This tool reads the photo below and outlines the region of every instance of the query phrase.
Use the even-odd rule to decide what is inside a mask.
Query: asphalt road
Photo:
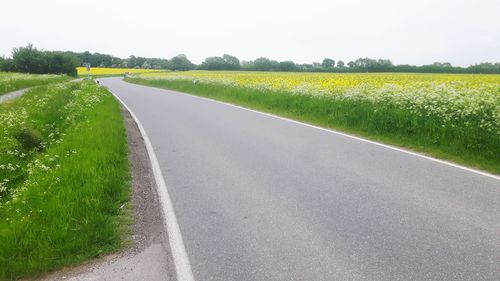
[[[14,99],[24,94],[25,91],[29,89],[20,89],[22,90],[17,90],[9,93],[1,94],[0,95],[0,103],[10,100]]]
[[[115,78],[99,79],[124,101],[138,117],[148,134],[156,153],[169,190],[194,275],[196,280],[417,280],[500,280],[500,180],[359,140],[223,104],[175,92],[130,84]]]

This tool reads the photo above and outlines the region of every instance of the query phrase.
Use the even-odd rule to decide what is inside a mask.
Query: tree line
[[[93,67],[130,68],[157,69],[167,69],[176,71],[195,70],[229,70],[254,71],[314,72],[406,72],[429,73],[469,73],[500,74],[500,63],[482,63],[464,67],[453,66],[449,63],[436,62],[432,64],[419,66],[405,64],[401,65],[394,65],[390,60],[384,59],[359,58],[353,61],[345,62],[341,60],[336,61],[330,58],[323,59],[321,63],[317,62],[309,64],[298,64],[292,61],[277,61],[262,57],[256,59],[252,61],[240,61],[237,57],[226,54],[220,57],[216,56],[208,57],[199,65],[193,64],[183,53],[170,59],[137,57],[132,55],[124,59],[106,54],[84,52],[80,53],[68,51],[51,51],[39,50],[30,44],[25,47],[14,48],[10,58],[0,57],[0,71],[6,71],[30,73],[52,73],[76,75],[76,67],[89,63]]]

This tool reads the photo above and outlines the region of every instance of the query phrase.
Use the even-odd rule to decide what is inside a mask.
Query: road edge
[[[151,164],[152,171],[155,179],[157,190],[162,211],[163,223],[168,233],[169,243],[173,258],[176,274],[177,281],[194,281],[194,278],[189,260],[184,244],[180,230],[169,193],[154,150],[149,138],[144,128],[132,110],[113,92],[108,88],[107,90],[117,99],[130,114],[137,126],[143,138],[144,142]]]

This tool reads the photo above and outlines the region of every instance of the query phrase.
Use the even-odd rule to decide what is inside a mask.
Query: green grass
[[[123,246],[131,217],[121,206],[128,201],[130,192],[128,150],[124,125],[119,106],[110,93],[91,82],[77,82],[37,87],[16,100],[0,105],[0,136],[4,140],[0,145],[0,180],[3,184],[3,190],[0,195],[0,280],[14,279],[33,276],[65,266],[74,264],[115,250]]]
[[[52,83],[62,82],[70,80],[74,78],[64,75],[60,75],[42,74],[44,75],[30,74],[16,73],[0,72],[0,95],[3,94],[21,89],[36,86]]]
[[[201,83],[193,84],[192,81],[180,80],[128,78],[124,81],[145,85],[180,91],[223,101],[279,115],[313,124],[346,132],[374,140],[424,153],[439,158],[488,171],[500,175],[500,139],[493,133],[488,133],[478,127],[461,128],[451,127],[441,127],[441,122],[432,116],[421,117],[390,104],[374,104],[368,101],[336,100],[324,96],[300,95],[287,92],[272,92],[244,87],[230,86],[214,83]]]

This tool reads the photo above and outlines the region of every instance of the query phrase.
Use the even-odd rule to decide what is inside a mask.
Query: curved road
[[[126,83],[117,78],[99,80],[122,99],[135,113],[149,135],[168,187],[194,275],[196,280],[421,280],[500,280],[500,180],[385,147],[235,107],[175,92]]]

